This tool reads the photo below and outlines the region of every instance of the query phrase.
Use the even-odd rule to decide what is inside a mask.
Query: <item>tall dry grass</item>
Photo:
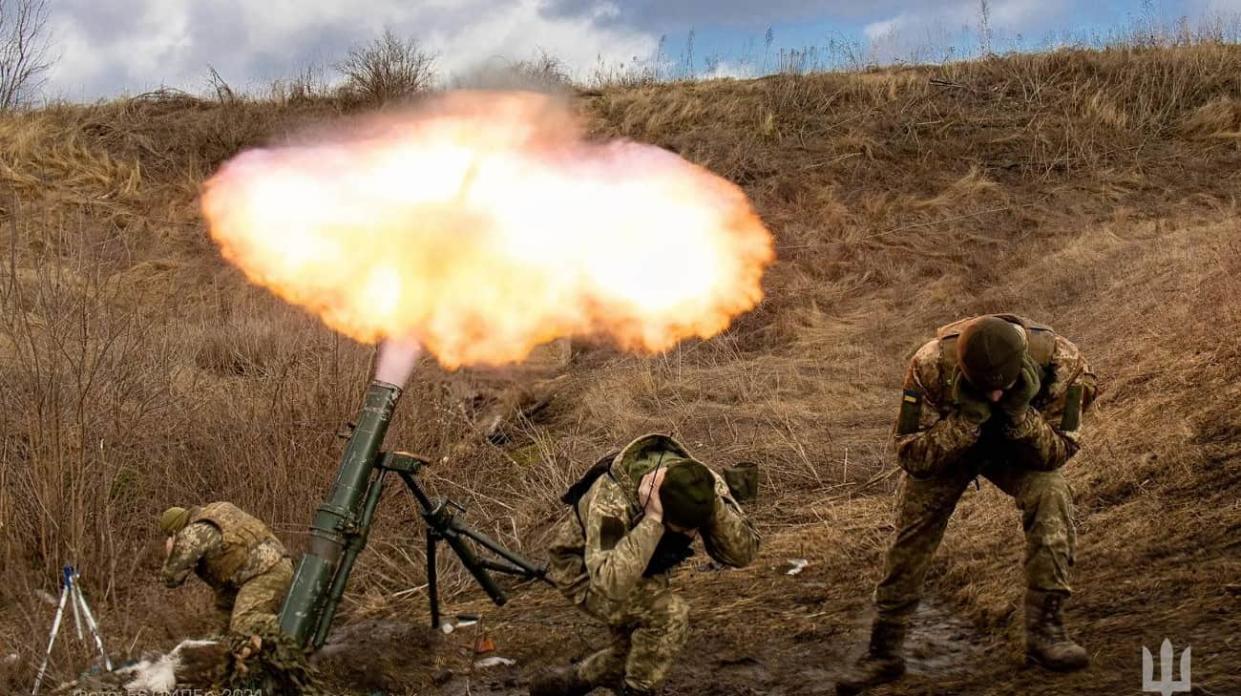
[[[600,90],[580,100],[595,135],[630,137],[662,145],[743,185],[775,233],[780,260],[767,278],[767,300],[722,336],[655,356],[629,356],[589,342],[576,343],[568,364],[449,374],[423,364],[402,401],[388,443],[432,456],[428,485],[467,504],[472,524],[536,556],[545,530],[563,513],[555,497],[595,456],[646,430],[673,431],[710,462],[759,461],[765,493],[755,512],[776,554],[817,533],[838,586],[866,593],[854,564],[875,567],[894,469],[887,443],[893,394],[910,351],[940,323],[981,311],[1016,310],[1050,322],[1076,338],[1105,374],[1127,380],[1102,403],[1095,436],[1123,457],[1141,457],[1137,427],[1107,409],[1142,409],[1153,420],[1161,403],[1141,375],[1168,355],[1130,355],[1124,326],[1147,316],[1139,284],[1195,278],[1219,299],[1231,290],[1196,254],[1213,247],[1208,231],[1178,237],[1171,227],[1235,216],[1236,166],[1241,159],[1236,94],[1241,93],[1241,50],[1225,45],[1012,56],[931,68],[674,84],[639,83]],[[165,505],[226,498],[261,516],[295,547],[335,468],[340,425],[351,417],[369,373],[371,354],[248,285],[215,255],[196,217],[196,186],[220,163],[243,147],[280,140],[307,124],[357,108],[333,97],[207,100],[165,93],[91,106],[62,106],[0,118],[0,563],[0,642],[23,657],[14,673],[25,679],[51,611],[37,593],[54,593],[59,564],[77,562],[112,643],[128,654],[207,628],[208,598],[197,586],[168,594],[155,580],[159,556],[154,520]],[[347,617],[422,611],[421,528],[400,491],[391,493],[346,600]],[[1010,609],[998,583],[994,561],[977,558],[938,569],[939,587],[992,624]],[[1084,478],[1087,511],[1099,515],[1133,500],[1148,466],[1102,482]],[[1221,328],[1181,307],[1193,346],[1211,346]],[[971,540],[999,519],[986,512],[965,521]],[[468,590],[467,576],[444,559],[450,592]],[[1228,431],[1203,426],[1201,450],[1222,446]],[[54,663],[61,676],[85,662],[85,654],[65,652]],[[1185,390],[1184,375],[1156,383]],[[1148,240],[1129,240],[1133,229],[1150,230]],[[1157,340],[1138,332],[1136,346]]]

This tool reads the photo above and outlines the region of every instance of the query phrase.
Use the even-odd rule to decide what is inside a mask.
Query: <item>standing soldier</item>
[[[171,507],[160,518],[160,528],[167,535],[166,558],[162,571],[162,581],[170,588],[181,585],[192,570],[215,591],[217,608],[231,615],[226,626],[230,632],[245,635],[274,633],[277,629],[276,615],[292,580],[293,570],[290,558],[280,541],[262,522],[230,503],[221,501],[191,508]]]
[[[662,683],[688,637],[688,604],[670,588],[670,571],[691,556],[694,536],[700,532],[707,552],[716,561],[736,568],[749,564],[756,555],[760,539],[721,477],[693,458],[682,445],[666,435],[647,435],[632,442],[617,454],[602,458],[562,499],[573,511],[558,528],[550,552],[549,577],[578,608],[609,626],[612,644],[572,667],[555,670],[536,679],[529,690],[532,696],[581,696],[602,685],[623,694],[651,694]]]
[[[1026,577],[1025,621],[1028,658],[1056,672],[1082,669],[1089,664],[1087,651],[1068,637],[1060,611],[1071,590],[1069,583],[1075,540],[1071,491],[1060,469],[1079,449],[1079,416],[1097,395],[1096,378],[1075,345],[1049,328],[1011,314],[969,318],[944,327],[914,355],[905,377],[903,400],[894,440],[899,462],[905,473],[895,540],[886,558],[885,573],[875,592],[876,611],[868,650],[849,675],[838,683],[838,693],[849,694],[900,678],[906,670],[902,653],[908,618],[920,601],[924,576],[958,500],[971,481],[982,475],[1017,501],[1026,537],[1025,573]]]

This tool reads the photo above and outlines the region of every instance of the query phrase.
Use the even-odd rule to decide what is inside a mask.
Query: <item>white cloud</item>
[[[966,48],[976,48],[982,17],[978,0],[953,0],[945,3],[926,3],[919,8],[870,22],[862,28],[868,43],[869,59],[881,63],[905,60],[916,62],[945,59],[964,44],[974,43]],[[1074,5],[1068,0],[992,0],[988,20],[995,50],[1005,50],[1020,35],[1029,36],[1064,24],[1073,15]]]
[[[1209,0],[1207,9],[1209,13],[1221,14],[1227,16],[1241,14],[1241,0]]]
[[[60,55],[49,85],[52,95],[89,99],[168,86],[197,91],[203,89],[209,63],[237,89],[263,89],[273,80],[295,76],[311,65],[331,66],[353,45],[373,39],[387,26],[400,35],[416,38],[440,54],[441,71],[459,74],[483,63],[530,58],[540,49],[559,58],[582,78],[601,60],[611,66],[652,57],[661,35],[694,26],[703,36],[712,31],[762,30],[774,23],[808,20],[849,32],[860,30],[867,44],[865,59],[878,62],[939,60],[978,49],[979,0],[959,0],[715,0],[53,0],[52,51]],[[1028,46],[1055,30],[1067,32],[1085,17],[1122,23],[1133,15],[1112,7],[1061,0],[990,0],[993,50],[1016,49],[1019,34]],[[1153,0],[1163,16],[1241,15],[1241,0]],[[748,75],[748,66],[727,53],[712,73]]]
[[[442,55],[442,67],[451,72],[466,71],[494,58],[518,59],[530,57],[536,50],[545,51],[575,68],[584,69],[594,64],[598,60],[613,63],[651,55],[658,44],[658,37],[618,26],[600,26],[589,17],[546,17],[540,13],[540,3],[535,0],[523,0],[501,12],[481,12],[463,26],[447,28],[428,37],[428,44]]]
[[[863,34],[869,40],[876,40],[891,35],[907,23],[907,15],[902,14],[891,18],[870,23],[863,28]]]
[[[54,5],[51,25],[54,50],[61,57],[50,76],[51,93],[71,98],[95,98],[168,86],[194,91],[202,88],[209,63],[237,88],[261,88],[272,80],[295,75],[311,64],[329,65],[341,58],[350,45],[372,39],[386,27],[401,35],[416,38],[440,55],[441,70],[458,73],[493,58],[523,59],[542,49],[571,65],[585,70],[601,59],[612,64],[653,53],[659,37],[606,20],[614,10],[602,5],[597,12],[581,15],[553,15],[542,12],[543,0],[430,0],[414,3],[401,0],[372,0],[365,4],[335,0],[114,0],[62,0]]]
[[[699,76],[702,79],[714,79],[727,78],[742,79],[754,77],[755,73],[753,65],[743,62],[734,62],[721,60],[713,65],[709,66],[707,71]]]

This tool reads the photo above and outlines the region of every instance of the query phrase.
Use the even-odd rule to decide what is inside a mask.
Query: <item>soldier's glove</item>
[[[964,375],[958,375],[955,382],[953,396],[959,415],[968,422],[974,425],[981,425],[991,418],[992,413],[991,406],[984,395],[976,393]]]
[[[1040,368],[1027,353],[1023,361],[1022,370],[1017,382],[1014,386],[1007,390],[997,405],[1007,418],[1010,425],[1015,426],[1023,423],[1027,415],[1031,402],[1041,389]]]

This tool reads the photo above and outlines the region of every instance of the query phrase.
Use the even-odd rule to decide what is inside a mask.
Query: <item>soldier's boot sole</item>
[[[884,660],[867,659],[859,667],[857,672],[837,681],[836,686],[836,692],[838,696],[854,696],[874,687],[893,682],[904,676],[906,672],[905,660],[898,658]]]

